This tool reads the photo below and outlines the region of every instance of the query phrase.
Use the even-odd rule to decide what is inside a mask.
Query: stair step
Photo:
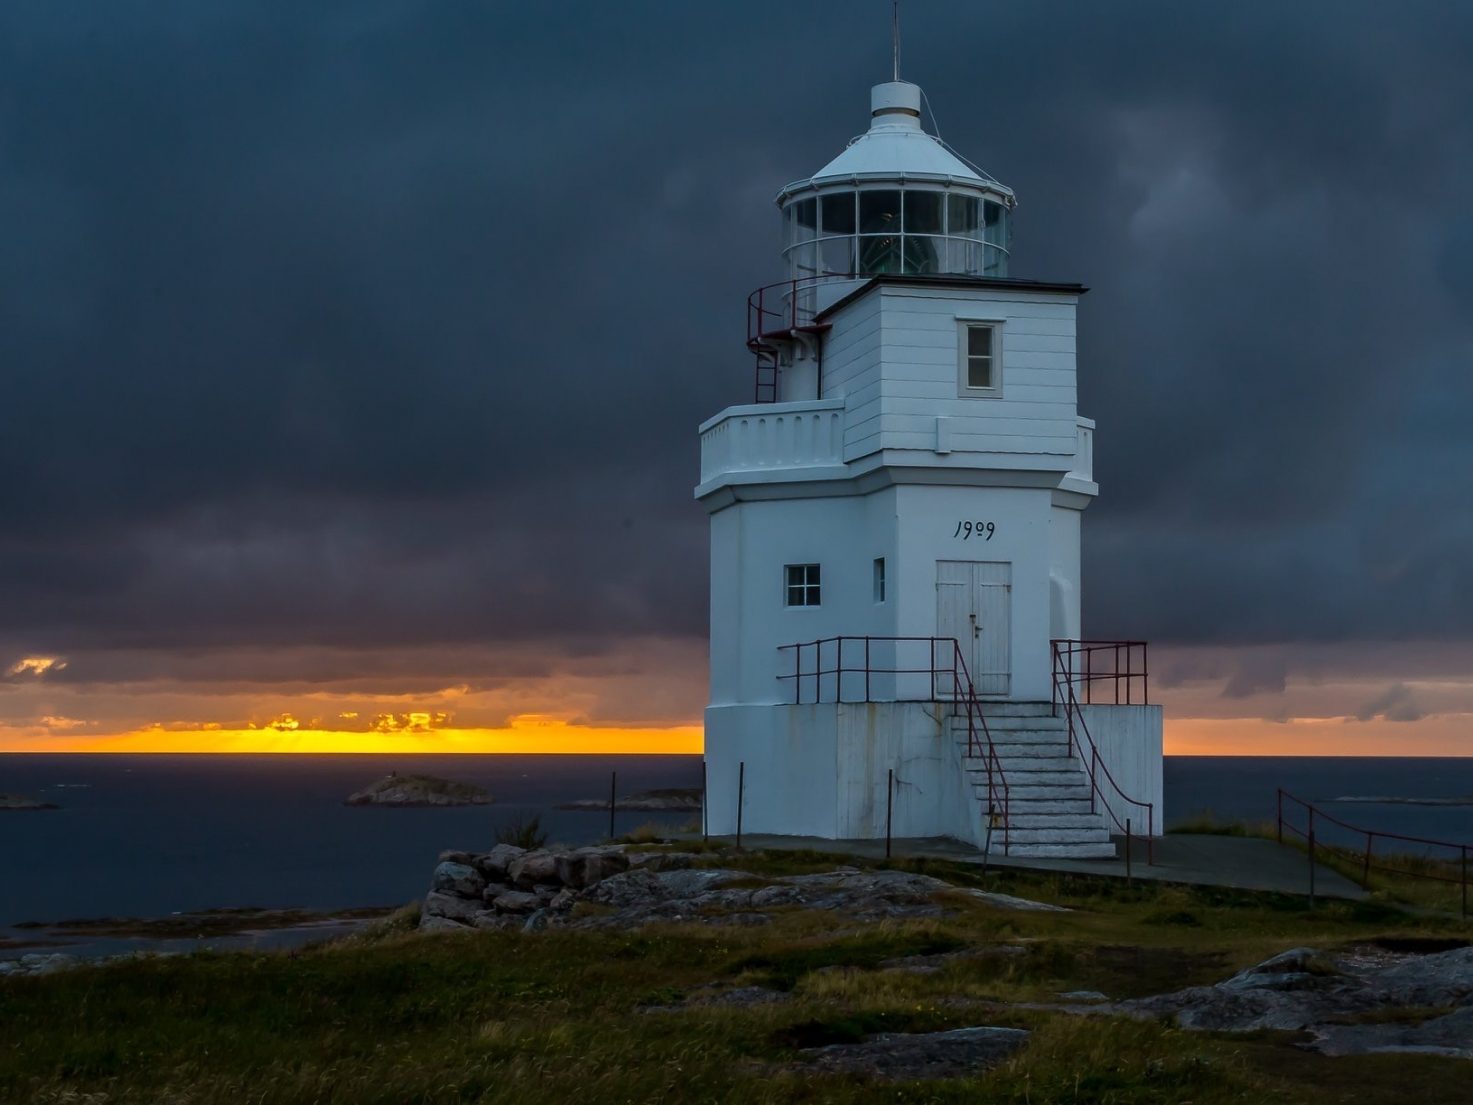
[[[1037,829],[1013,825],[1008,828],[1008,838],[1011,844],[1046,844],[1063,845],[1111,843],[1110,836],[1104,826],[1092,829],[1082,827],[1048,828]]]
[[[984,710],[985,729],[993,733],[1023,731],[1053,731],[1066,732],[1069,727],[1065,718],[1048,716],[1006,716],[998,717],[988,713]],[[950,715],[950,722],[953,728],[965,731],[968,726],[968,719],[965,712],[958,712]],[[973,724],[980,728],[984,727],[973,718]]]
[[[1062,814],[1094,816],[1088,797],[1072,798],[1018,798],[1009,793],[1008,798],[1009,817],[1018,824],[1039,815],[1050,814]],[[978,796],[979,800],[985,801],[985,793]]]
[[[981,711],[990,720],[994,717],[1036,717],[1053,716],[1054,708],[1050,701],[1006,701],[981,698],[979,702]]]
[[[1040,744],[1034,745],[1017,745],[995,744],[991,746],[991,754],[1005,764],[1016,760],[1023,769],[1031,761],[1058,759],[1079,762],[1077,758],[1071,755],[1067,745],[1059,743]],[[958,747],[964,759],[974,759],[980,762],[988,758],[988,746],[980,742],[975,749],[962,742]]]
[[[1091,832],[1097,829],[1105,829],[1105,823],[1102,815],[1089,812],[1087,808],[1084,812],[1038,812],[1030,810],[1021,810],[1014,804],[1010,802],[1008,808],[1009,823],[1015,828],[1038,829],[1078,829]]]
[[[1073,758],[1066,755],[1053,757],[1039,756],[1009,758],[1000,754],[997,759],[1006,775],[1025,774],[1036,772],[1059,772],[1082,771],[1082,766]]]
[[[1047,770],[1010,770],[1003,764],[1002,775],[1009,788],[1033,786],[1088,786],[1088,778],[1078,766],[1071,764],[1067,769]],[[981,774],[986,775],[985,770],[981,770]]]
[[[1009,782],[1005,792],[1010,802],[1039,801],[1073,801],[1078,800],[1089,801],[1089,789],[1085,786],[1019,786]],[[974,780],[974,794],[985,795],[987,790],[985,779],[979,782]],[[995,789],[1000,793],[1004,793],[1000,787]]]

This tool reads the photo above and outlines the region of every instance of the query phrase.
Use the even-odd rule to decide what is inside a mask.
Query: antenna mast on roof
[[[892,58],[893,80],[897,82],[900,80],[900,21],[899,10],[900,0],[892,0]]]

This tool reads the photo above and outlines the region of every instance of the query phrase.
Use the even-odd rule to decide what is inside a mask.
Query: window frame
[[[887,600],[887,570],[886,557],[882,556],[873,559],[872,572],[872,578],[873,600],[876,605],[884,605]]]
[[[782,576],[782,593],[784,608],[792,610],[816,609],[822,606],[821,563],[814,562],[784,564]],[[794,583],[792,573],[796,570],[801,570],[803,574],[800,582]],[[795,590],[802,593],[803,601],[796,603],[792,601]]]
[[[959,397],[985,399],[1001,398],[1003,394],[1004,346],[1005,321],[1001,319],[957,316],[957,384]],[[974,328],[985,328],[991,330],[991,384],[987,387],[974,387],[969,384],[969,343],[970,331]]]

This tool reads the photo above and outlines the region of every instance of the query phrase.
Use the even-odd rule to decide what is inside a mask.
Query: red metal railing
[[[1344,848],[1345,852],[1358,858],[1362,864],[1361,884],[1367,886],[1372,869],[1396,875],[1460,885],[1462,917],[1468,917],[1469,872],[1468,867],[1470,844],[1425,838],[1365,828],[1348,823],[1320,809],[1311,803],[1279,788],[1277,792],[1277,839],[1282,845],[1286,829],[1306,841],[1312,867],[1317,843],[1316,819],[1365,838],[1364,850]],[[1391,866],[1374,861],[1374,844],[1377,839],[1389,842],[1394,841],[1447,850],[1452,853],[1446,857],[1425,857],[1450,869],[1456,862],[1458,874],[1439,873],[1434,869],[1420,870],[1410,864]],[[1285,812],[1285,800],[1305,811],[1305,825],[1301,829]]]
[[[779,675],[779,680],[792,681],[794,704],[827,702],[850,703],[919,701],[950,705],[964,712],[967,723],[969,757],[983,760],[987,777],[987,812],[990,824],[1000,817],[1005,855],[1010,846],[1010,803],[1008,785],[958,641],[949,637],[901,637],[841,636],[779,646],[779,652],[793,652],[793,670]],[[826,650],[831,656],[832,666],[825,666]],[[919,684],[919,676],[925,676],[924,690]],[[811,656],[811,669],[805,662]]]
[[[1104,641],[1057,639],[1052,642],[1055,673],[1055,706],[1063,705],[1060,695],[1060,680],[1071,689],[1078,688],[1085,704],[1147,704],[1149,691],[1148,646],[1145,641]]]
[[[1091,736],[1075,691],[1076,683],[1082,683],[1087,690],[1093,678],[1114,680],[1115,704],[1145,704],[1145,642],[1111,642],[1056,640],[1052,643],[1053,659],[1053,700],[1056,715],[1062,705],[1066,717],[1070,753],[1084,759],[1087,745],[1091,811],[1096,812],[1100,804],[1126,839],[1127,857],[1132,846],[1134,832],[1131,818],[1120,819],[1100,784],[1101,775],[1121,801],[1146,812],[1148,831],[1146,837],[1148,865],[1154,863],[1154,804],[1132,798],[1122,790],[1103,761]],[[1141,658],[1141,672],[1132,675],[1127,661],[1126,671],[1122,672],[1118,663],[1110,674],[1079,676],[1073,665],[1074,656],[1106,651],[1118,658],[1122,648],[1127,659],[1136,646]],[[1140,698],[1133,702],[1129,688],[1131,680],[1136,678],[1142,681]],[[1125,680],[1125,703],[1120,702],[1120,680]]]
[[[754,403],[776,402],[780,369],[778,348],[773,342],[790,339],[796,331],[812,330],[816,310],[816,289],[819,284],[857,278],[852,274],[826,272],[777,282],[757,288],[749,295],[747,303],[747,346],[756,356]]]

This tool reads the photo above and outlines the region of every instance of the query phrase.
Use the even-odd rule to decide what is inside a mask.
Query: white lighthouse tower
[[[711,700],[705,715],[708,831],[848,838],[945,836],[1017,855],[1113,855],[1112,834],[1158,834],[1161,826],[1161,711],[1147,702],[1146,650],[1143,643],[1080,641],[1080,524],[1098,490],[1092,471],[1093,422],[1077,415],[1075,317],[1083,286],[1011,276],[1013,193],[922,129],[919,87],[896,79],[872,89],[870,127],[819,172],[779,191],[787,279],[754,292],[748,304],[748,345],[756,357],[753,403],[728,408],[701,426],[701,478],[695,494],[711,518]]]

